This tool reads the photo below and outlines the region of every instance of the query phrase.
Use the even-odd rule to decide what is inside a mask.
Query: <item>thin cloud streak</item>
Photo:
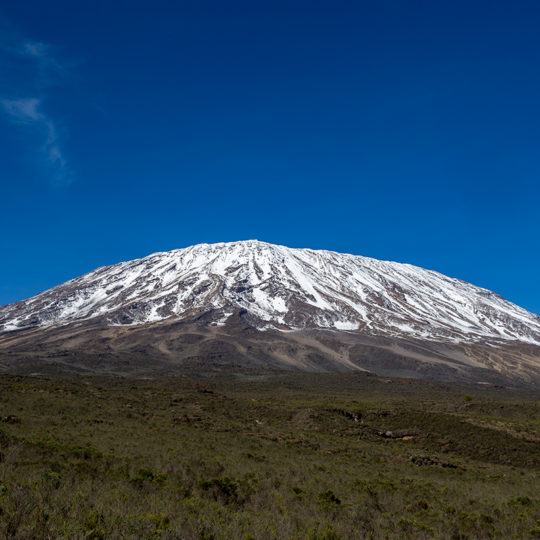
[[[58,139],[57,130],[54,123],[50,117],[40,111],[41,100],[37,98],[14,99],[13,100],[5,99],[0,100],[5,113],[13,124],[26,127],[33,130],[44,138],[44,142],[41,151],[45,157],[50,167],[53,167],[55,185],[65,185],[70,184],[73,178],[68,166],[67,161],[63,155]]]
[[[38,79],[39,83],[45,86],[53,86],[59,83],[66,74],[65,68],[55,59],[52,46],[41,42],[29,41],[24,41],[17,49],[17,54],[34,62],[39,73]]]
[[[29,124],[43,121],[45,117],[37,110],[40,104],[40,100],[36,98],[29,98],[27,99],[19,99],[13,100],[3,99],[2,104],[5,111],[15,123]]]
[[[8,67],[4,79],[0,83],[0,109],[11,124],[17,127],[29,137],[29,144],[37,144],[36,150],[40,156],[41,167],[56,187],[69,185],[75,179],[63,151],[56,120],[44,111],[47,98],[52,87],[57,86],[66,75],[66,71],[53,55],[51,46],[46,43],[25,39],[3,20],[1,27],[10,29],[0,41],[0,64]]]

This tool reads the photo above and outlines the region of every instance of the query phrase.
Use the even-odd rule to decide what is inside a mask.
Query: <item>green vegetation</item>
[[[237,538],[347,539],[352,538],[540,538],[540,403],[534,394],[491,387],[459,387],[419,381],[393,381],[358,374],[188,375],[171,379],[140,380],[109,377],[0,377],[0,538],[113,538],[117,537],[222,539]]]

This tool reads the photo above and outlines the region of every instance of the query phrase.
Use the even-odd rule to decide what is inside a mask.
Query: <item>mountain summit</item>
[[[448,347],[486,346],[508,348],[540,346],[540,318],[505,300],[497,294],[436,272],[410,265],[321,250],[295,249],[253,240],[236,242],[197,245],[100,268],[28,299],[0,308],[0,347],[19,344],[27,336],[48,335],[92,327],[97,331],[130,329],[139,335],[143,329],[183,324],[225,335],[240,327],[249,328],[263,339],[280,334],[279,340],[297,339],[301,335],[323,332],[326,340],[342,344],[354,342],[355,338],[391,340],[394,347],[403,341]],[[349,355],[344,356],[344,365],[359,367]],[[144,339],[148,346],[158,346],[152,340],[150,336]],[[289,363],[298,364],[291,354],[285,354]],[[162,346],[161,350],[174,355],[174,349]],[[276,357],[285,356],[281,348]]]
[[[0,308],[0,329],[9,330],[39,326],[58,325],[100,317],[109,325],[143,324],[172,319],[190,319],[211,312],[215,323],[224,324],[237,310],[244,310],[256,328],[300,329],[317,328],[353,331],[377,335],[393,335],[440,340],[475,341],[487,339],[515,340],[540,344],[540,318],[505,300],[497,294],[435,272],[410,265],[321,250],[295,249],[253,240],[239,242],[197,245],[101,268],[42,293],[28,300]]]

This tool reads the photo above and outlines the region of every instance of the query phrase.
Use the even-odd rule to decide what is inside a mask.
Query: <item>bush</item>
[[[221,478],[216,478],[209,480],[205,480],[201,481],[200,486],[203,490],[211,493],[215,500],[218,500],[226,504],[235,503],[239,501],[239,482],[228,477],[223,477]]]
[[[337,497],[331,489],[329,489],[323,492],[322,492],[318,495],[318,499],[321,504],[326,505],[339,505],[341,504],[341,500]]]

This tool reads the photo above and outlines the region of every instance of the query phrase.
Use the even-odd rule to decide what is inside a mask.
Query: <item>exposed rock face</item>
[[[485,289],[415,266],[326,251],[295,249],[254,241],[212,244],[203,244],[104,267],[72,280],[29,299],[0,308],[0,351],[48,351],[85,354],[138,353],[178,361],[198,357],[202,366],[209,357],[236,358],[240,366],[252,362],[262,367],[288,366],[303,369],[366,369],[380,373],[424,374],[437,377],[438,369],[481,370],[476,379],[490,371],[532,380],[540,371],[540,318]]]
[[[495,293],[418,267],[332,252],[289,248],[255,241],[211,245],[203,244],[102,268],[53,288],[30,299],[0,308],[0,329],[7,330],[63,324],[100,317],[110,325],[143,324],[166,320],[192,320],[211,313],[209,322],[224,323],[237,311],[257,328],[306,329],[320,328],[355,331],[373,335],[412,337],[446,341],[473,342],[486,339],[511,340],[540,344],[540,318],[506,301]]]

